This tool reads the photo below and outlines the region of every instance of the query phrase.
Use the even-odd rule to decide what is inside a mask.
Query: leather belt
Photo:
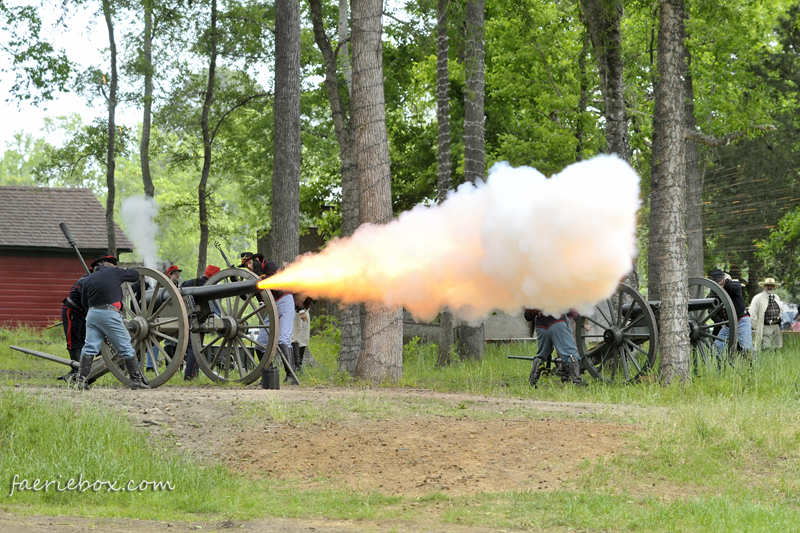
[[[764,324],[767,325],[775,325],[780,323],[780,320],[776,320],[774,321],[765,321]]]
[[[122,311],[115,306],[111,304],[105,304],[107,305],[97,306],[92,307],[89,309],[106,310],[112,310],[117,312],[121,312]]]

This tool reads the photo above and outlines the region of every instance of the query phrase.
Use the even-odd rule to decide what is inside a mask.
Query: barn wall
[[[14,327],[21,324],[37,327],[44,327],[61,321],[62,300],[66,297],[75,281],[86,273],[76,257],[56,257],[50,256],[40,257],[0,255],[0,327]]]

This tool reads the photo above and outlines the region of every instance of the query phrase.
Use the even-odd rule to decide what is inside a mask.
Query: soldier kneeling
[[[526,309],[524,313],[526,320],[534,322],[538,348],[529,380],[531,386],[536,387],[542,371],[542,364],[549,360],[554,348],[560,356],[562,363],[562,369],[560,373],[564,382],[571,381],[573,385],[583,387],[588,385],[580,376],[581,368],[580,359],[572,332],[568,324],[566,314],[556,317],[542,313],[539,309]],[[573,310],[570,314],[577,315]]]

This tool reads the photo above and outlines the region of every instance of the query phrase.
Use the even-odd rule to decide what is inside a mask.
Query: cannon
[[[201,370],[212,380],[218,382],[234,381],[249,385],[260,376],[261,370],[271,362],[277,345],[278,318],[276,305],[270,292],[257,287],[258,277],[248,270],[230,268],[219,272],[210,278],[205,285],[196,287],[177,287],[162,272],[144,267],[137,267],[140,277],[138,291],[134,284],[123,284],[122,314],[143,371],[152,365],[152,373],[147,373],[150,386],[156,387],[169,380],[178,370],[190,344]],[[130,382],[121,359],[104,345],[102,355],[111,373],[127,386]],[[262,329],[266,331],[269,340],[265,343],[258,340],[258,334]]]
[[[596,379],[607,381],[631,382],[641,380],[655,365],[658,354],[658,319],[661,305],[661,301],[647,301],[639,292],[627,285],[621,284],[617,292],[611,298],[597,303],[591,314],[579,315],[576,321],[575,336],[577,347],[584,369]],[[737,341],[737,316],[732,300],[720,285],[708,279],[694,277],[689,279],[689,297],[687,323],[691,345],[692,361],[696,372],[703,366],[720,359],[722,355],[714,346],[715,341],[723,341],[726,352],[735,352]],[[718,330],[724,326],[729,328],[728,339],[718,337]]]
[[[260,376],[263,369],[272,362],[277,346],[278,318],[277,307],[270,291],[258,289],[257,284],[260,278],[250,271],[232,267],[219,244],[215,244],[230,268],[216,273],[202,286],[177,288],[164,273],[147,267],[135,267],[141,278],[133,283],[123,283],[122,318],[130,334],[133,348],[137,356],[142,374],[146,376],[151,387],[156,387],[166,382],[178,371],[190,346],[202,371],[214,382],[240,382],[248,385]],[[101,357],[95,358],[88,379],[89,384],[109,371],[128,388],[131,382],[122,360],[107,340],[101,346]],[[75,368],[78,363],[43,352],[12,346],[15,350]],[[88,274],[89,270],[66,223],[58,224]],[[259,332],[267,333],[259,340]]]
[[[613,296],[596,304],[591,313],[578,315],[575,324],[575,340],[583,369],[598,380],[609,382],[634,382],[642,379],[654,368],[658,354],[658,321],[661,305],[661,301],[647,301],[640,292],[625,284],[621,284]],[[726,351],[732,352],[736,349],[737,337],[737,324],[736,313],[732,300],[720,285],[708,279],[694,277],[689,279],[689,298],[687,319],[693,364],[696,373],[702,367],[714,361],[720,362],[722,355],[714,346],[715,341],[722,341]],[[560,362],[560,357],[550,361],[545,361],[545,373]],[[729,328],[728,339],[722,339],[717,333],[724,325]],[[509,356],[509,358],[537,361],[537,357]]]
[[[151,387],[157,387],[168,381],[179,369],[190,345],[203,373],[215,382],[238,382],[248,385],[261,376],[261,370],[272,362],[277,344],[278,318],[276,305],[270,291],[257,289],[259,278],[248,270],[230,268],[219,272],[210,278],[205,285],[196,287],[176,287],[164,273],[145,267],[135,267],[141,276],[139,282],[123,284],[122,317],[128,331],[142,371]],[[89,377],[89,383],[110,371],[123,385],[130,386],[131,382],[121,358],[106,341],[101,346],[101,357],[95,358]],[[78,363],[38,351],[12,346],[16,350],[75,368]],[[263,330],[267,333],[268,341],[258,341],[258,333]]]

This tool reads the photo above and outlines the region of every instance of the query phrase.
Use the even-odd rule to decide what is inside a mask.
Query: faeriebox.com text
[[[77,480],[73,478],[64,481],[60,474],[57,479],[51,480],[35,478],[32,482],[28,479],[15,475],[11,482],[9,498],[17,492],[29,491],[38,492],[83,492],[91,491],[96,492],[119,492],[172,491],[175,487],[168,481],[150,481],[144,480],[137,482],[131,479],[126,483],[118,483],[117,481],[85,480],[81,474]]]

